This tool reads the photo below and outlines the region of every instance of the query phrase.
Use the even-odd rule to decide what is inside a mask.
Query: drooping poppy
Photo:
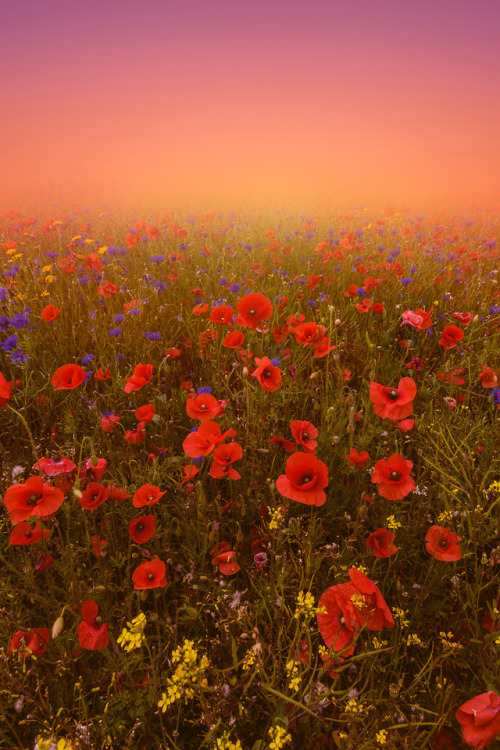
[[[222,346],[229,348],[236,349],[240,348],[243,344],[244,340],[244,334],[240,331],[231,331],[225,338],[222,342]]]
[[[112,414],[108,417],[101,417],[101,426],[104,432],[111,433],[120,422],[120,417],[116,415]]]
[[[214,450],[213,457],[213,462],[211,467],[210,474],[213,478],[221,478],[240,479],[241,475],[236,470],[231,467],[232,463],[242,458],[243,452],[241,445],[236,442],[220,445]]]
[[[369,395],[374,408],[375,413],[383,419],[400,420],[410,416],[413,411],[413,401],[417,392],[417,388],[415,383],[411,377],[404,377],[399,382],[397,389],[393,388],[389,388],[372,381],[370,383]]]
[[[43,654],[47,647],[50,639],[50,631],[46,628],[33,628],[28,630],[22,629],[15,632],[9,646],[8,653],[17,652],[23,659],[27,656],[34,656],[38,658]]]
[[[497,372],[492,368],[487,366],[483,366],[481,372],[479,376],[483,388],[495,388],[499,386],[498,376]]]
[[[236,432],[231,429],[222,434],[218,424],[211,421],[207,421],[202,423],[196,431],[190,433],[183,442],[183,450],[190,458],[197,458],[208,455],[216,446],[220,444],[227,438],[236,436]]]
[[[96,602],[92,600],[86,600],[81,607],[81,614],[84,619],[79,625],[77,629],[80,646],[87,650],[100,650],[108,646],[109,642],[108,629],[108,625],[103,623],[98,623],[97,619],[99,608]]]
[[[124,390],[126,393],[135,392],[151,382],[153,366],[152,364],[142,365],[144,364],[138,364],[135,368],[132,376],[126,378],[126,383]]]
[[[3,498],[8,510],[11,522],[16,524],[32,516],[37,516],[44,518],[56,512],[64,500],[64,493],[59,489],[48,484],[43,484],[41,476],[32,476],[27,479],[25,483],[13,485],[7,489]]]
[[[253,292],[243,296],[238,300],[237,305],[238,315],[233,322],[241,326],[250,328],[255,330],[261,321],[269,319],[272,315],[273,311],[272,305],[269,299],[263,294],[257,292]]]
[[[289,457],[285,469],[285,474],[278,477],[276,484],[277,490],[285,497],[309,505],[322,506],[326,500],[324,489],[328,484],[328,470],[325,464],[313,454],[307,454],[300,452],[296,452]]]
[[[2,406],[11,398],[12,394],[11,387],[4,377],[2,373],[0,373],[0,406]]]
[[[42,529],[38,520],[33,529],[28,521],[24,521],[14,526],[9,537],[9,544],[15,546],[27,546],[46,539],[50,536],[50,529]]]
[[[435,559],[442,561],[459,561],[462,557],[462,552],[458,544],[462,537],[457,536],[450,530],[433,524],[428,531],[425,538],[427,552],[432,555]]]
[[[88,477],[92,477],[96,482],[100,482],[103,476],[107,466],[107,460],[103,458],[96,458],[94,459],[91,458],[86,460],[83,471],[79,474],[81,478]]]
[[[402,499],[415,489],[415,480],[409,475],[413,465],[411,461],[403,459],[399,454],[393,454],[386,460],[382,459],[376,462],[370,482],[378,484],[378,491],[381,496],[392,501],[396,501]]]
[[[101,367],[94,373],[94,377],[98,380],[102,381],[107,380],[111,378],[111,373],[108,367]]]
[[[166,571],[166,566],[164,562],[156,558],[140,564],[135,570],[132,576],[135,590],[143,590],[167,586]]]
[[[370,460],[369,453],[366,451],[358,452],[357,448],[351,447],[350,454],[344,457],[349,463],[348,464],[349,467],[355,466],[359,466],[364,470],[366,462]]]
[[[41,458],[38,462],[34,464],[33,468],[48,477],[57,477],[76,473],[77,467],[75,463],[68,457],[61,457],[60,455],[56,455],[49,458]]]
[[[57,369],[54,373],[51,380],[54,390],[73,390],[82,384],[86,378],[86,371],[80,366],[76,364],[67,364]]]
[[[209,317],[208,318],[209,321],[220,325],[227,325],[231,326],[231,322],[234,315],[234,311],[232,307],[228,305],[218,305],[212,309]]]
[[[241,569],[236,559],[236,553],[231,550],[231,544],[228,542],[221,542],[209,551],[212,558],[211,562],[213,566],[218,566],[219,572],[225,575],[232,575],[236,573]]]
[[[137,408],[135,411],[135,416],[138,421],[146,423],[152,420],[155,414],[155,408],[153,404],[146,404]]]

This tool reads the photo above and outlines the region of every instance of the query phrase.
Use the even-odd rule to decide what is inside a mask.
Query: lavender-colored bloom
[[[211,394],[212,391],[210,386],[204,386],[206,387],[201,387],[197,389],[197,393],[198,395],[203,394]]]
[[[158,254],[159,255],[154,255],[150,256],[150,261],[154,263],[160,264],[164,262],[166,259],[164,255]]]
[[[17,336],[15,335],[11,335],[13,336],[8,337],[4,342],[0,344],[0,347],[5,351],[11,351],[17,347]]]
[[[405,286],[406,286],[412,283],[412,281],[413,281],[411,277],[405,277],[401,279],[401,283]]]
[[[227,278],[223,277],[220,277],[218,281],[219,286],[223,287],[227,285]]]
[[[21,350],[20,349],[15,352],[10,353],[12,363],[17,364],[24,364],[26,363],[28,358],[26,354]]]
[[[161,333],[157,332],[147,331],[142,333],[150,341],[162,340],[161,339]]]
[[[241,290],[241,286],[239,284],[235,283],[234,283],[230,286],[229,290],[230,292],[235,293],[239,292]]]
[[[3,287],[0,287],[0,301],[3,301],[8,297],[9,293],[7,289]]]
[[[306,305],[312,308],[314,308],[316,306],[316,302],[313,300],[308,300],[306,303]]]
[[[122,333],[122,329],[120,328],[113,328],[108,331],[108,335],[111,336],[118,336]]]
[[[366,289],[362,287],[356,289],[356,295],[361,296],[365,296],[366,294]]]
[[[18,329],[22,329],[29,324],[29,318],[24,315],[20,313],[10,318],[9,321],[11,325]]]
[[[83,366],[94,360],[94,355],[92,354],[88,354],[83,357],[81,361]]]
[[[270,361],[274,366],[279,367],[280,363],[280,360],[276,358],[272,358]]]

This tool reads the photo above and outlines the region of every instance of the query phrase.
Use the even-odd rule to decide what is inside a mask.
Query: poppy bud
[[[350,436],[351,435],[353,434],[355,429],[353,424],[350,423],[347,427],[347,432]]]
[[[473,317],[472,322],[473,324],[477,324],[479,320],[479,316],[477,314]]]
[[[242,371],[242,376],[245,378],[247,378],[249,373],[248,368],[245,366]]]
[[[62,616],[61,616],[57,618],[52,627],[52,638],[57,638],[63,630],[64,628],[64,620]]]
[[[338,327],[341,325],[341,321],[340,319],[336,319],[335,322],[335,326]]]
[[[389,687],[389,694],[392,699],[396,699],[399,696],[400,692],[400,686],[396,683],[391,683]]]

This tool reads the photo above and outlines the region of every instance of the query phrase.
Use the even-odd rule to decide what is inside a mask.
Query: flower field
[[[80,208],[74,212],[32,215],[11,209],[0,214],[0,367],[1,495],[0,746],[11,749],[154,748],[165,750],[274,750],[305,747],[347,750],[500,748],[500,358],[499,217],[492,211],[418,215],[406,210],[297,213],[287,208],[261,214],[248,211],[162,212],[141,217]]]

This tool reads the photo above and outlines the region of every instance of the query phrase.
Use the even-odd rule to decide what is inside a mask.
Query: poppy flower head
[[[67,364],[57,369],[54,373],[51,380],[54,390],[73,390],[82,384],[86,378],[86,371],[80,366],[76,364]]]
[[[295,452],[288,458],[284,474],[277,478],[276,487],[284,497],[309,505],[322,506],[326,500],[324,489],[328,484],[328,470],[325,464],[314,455],[300,452]]]
[[[215,397],[209,393],[204,393],[196,394],[190,393],[186,403],[186,411],[189,417],[204,422],[215,419],[223,414],[225,409],[225,402],[218,402]]]
[[[232,307],[228,305],[219,305],[213,308],[208,319],[211,322],[221,325],[227,325],[231,326],[231,322],[234,315],[234,311]]]
[[[444,348],[447,350],[454,348],[457,344],[464,336],[464,331],[456,326],[450,325],[443,329],[439,343]]]
[[[132,578],[135,590],[143,590],[167,586],[166,571],[166,566],[164,562],[158,559],[154,559],[143,563],[136,568],[133,574]]]
[[[227,348],[240,349],[244,342],[244,334],[240,331],[231,331],[225,338],[222,342],[222,346]]]
[[[463,728],[463,739],[469,746],[478,750],[489,746],[494,739],[500,734],[500,697],[493,691],[488,691],[469,700],[457,709],[455,717]]]
[[[50,639],[50,631],[46,628],[34,628],[27,630],[18,630],[14,635],[9,646],[9,653],[16,652],[25,659],[28,656],[34,656],[38,658],[43,654],[47,647]]]
[[[393,501],[399,500],[403,498],[415,488],[415,483],[410,474],[413,464],[411,461],[403,459],[399,454],[394,454],[386,460],[382,459],[376,462],[371,479],[372,483],[378,484],[378,491],[381,496]]]
[[[282,380],[281,370],[271,362],[267,356],[262,358],[254,358],[258,366],[251,375],[258,380],[263,390],[270,392],[278,390]]]
[[[126,378],[126,383],[124,390],[126,393],[135,392],[151,382],[153,365],[151,364],[144,365],[139,363],[135,368],[132,376]]]
[[[387,558],[395,554],[398,550],[394,543],[395,534],[387,529],[383,528],[376,531],[367,538],[366,545],[367,550],[371,549],[375,557]]]
[[[81,507],[87,510],[95,510],[108,499],[108,491],[103,485],[98,482],[90,482],[84,490],[78,500]]]
[[[4,377],[2,373],[0,373],[0,406],[2,406],[11,398],[12,392],[11,387]]]
[[[303,446],[306,452],[314,453],[318,442],[313,439],[318,436],[318,431],[313,424],[307,421],[297,420],[291,422],[290,427],[293,436],[297,444]]]
[[[417,392],[417,386],[411,377],[405,377],[400,380],[397,388],[389,388],[372,381],[370,383],[369,395],[374,408],[375,413],[382,418],[386,418],[394,421],[404,419],[412,414],[413,410],[413,401]]]
[[[166,494],[166,491],[161,492],[159,487],[148,484],[145,484],[138,488],[133,497],[133,505],[137,508],[154,505]]]
[[[77,629],[80,646],[87,650],[100,650],[104,648],[109,644],[108,625],[103,623],[103,624],[97,622],[99,608],[96,602],[92,600],[86,600],[81,607],[81,612],[83,619]]]
[[[48,484],[43,484],[41,476],[31,476],[25,483],[14,485],[8,488],[4,496],[4,502],[8,509],[11,522],[16,524],[32,516],[37,516],[44,518],[56,512],[64,500],[64,495],[61,490]]]
[[[457,543],[462,539],[449,530],[435,525],[428,530],[425,539],[427,552],[432,555],[435,559],[443,561],[456,561],[462,559],[462,552]]]
[[[24,521],[14,526],[9,537],[9,544],[15,546],[27,546],[46,539],[50,536],[50,529],[41,529],[39,520],[37,521],[33,529],[28,521]]]
[[[152,420],[155,414],[155,408],[153,404],[145,404],[135,410],[135,416],[138,421],[146,423]]]
[[[139,544],[143,544],[149,541],[154,534],[156,527],[156,518],[152,515],[146,515],[133,520],[129,526],[129,533],[133,541]]]
[[[213,566],[218,566],[219,572],[225,575],[232,575],[236,573],[241,569],[236,559],[236,552],[231,550],[231,544],[228,542],[222,542],[215,546],[210,552],[212,558],[211,562]]]
[[[77,468],[73,461],[66,457],[62,457],[59,455],[55,455],[50,458],[43,458],[34,464],[33,468],[40,471],[44,475],[48,477],[55,477],[69,474],[76,472]]]
[[[350,454],[344,457],[349,463],[348,464],[350,467],[355,466],[359,466],[364,470],[366,462],[370,460],[369,452],[365,451],[359,452],[353,447],[350,448]]]
[[[58,318],[59,314],[59,308],[51,304],[44,307],[42,311],[41,316],[43,321],[48,323],[53,322]]]
[[[252,292],[242,297],[237,303],[238,316],[233,321],[238,325],[250,328],[255,330],[260,322],[268,319],[272,316],[273,310],[270,300],[263,294],[256,292]]]

